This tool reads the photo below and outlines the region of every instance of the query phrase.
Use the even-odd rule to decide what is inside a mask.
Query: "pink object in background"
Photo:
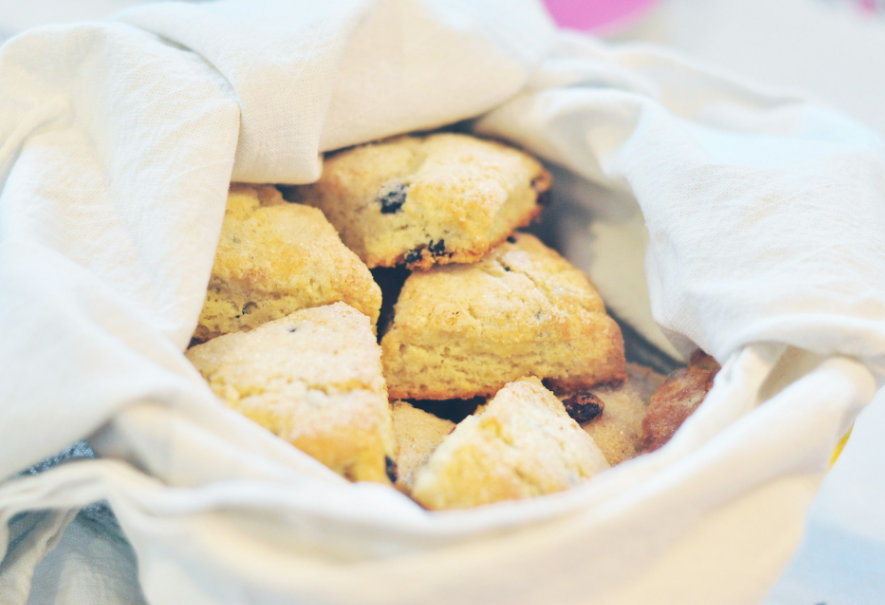
[[[556,23],[561,27],[586,31],[612,30],[625,25],[640,16],[654,4],[656,0],[544,0],[545,5]]]

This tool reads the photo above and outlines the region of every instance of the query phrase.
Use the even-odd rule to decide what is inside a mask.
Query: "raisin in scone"
[[[642,450],[642,424],[647,412],[651,394],[658,387],[665,377],[648,368],[629,363],[626,365],[628,377],[624,383],[618,386],[604,386],[571,394],[563,398],[564,405],[570,414],[594,440],[609,462],[613,466],[638,455]]]
[[[412,273],[405,281],[394,309],[393,319],[382,339],[382,359],[390,397],[408,399],[448,399],[490,396],[508,382],[530,375],[542,378],[557,391],[572,391],[603,383],[618,383],[626,377],[622,333],[613,319],[607,315],[602,300],[587,276],[530,234],[516,233],[475,264],[447,265]]]
[[[344,242],[371,267],[407,264],[411,268],[427,268],[435,264],[476,261],[516,228],[528,224],[540,210],[538,199],[550,186],[551,177],[538,161],[521,151],[499,143],[457,133],[437,133],[424,136],[404,136],[359,146],[328,155],[324,161],[322,176],[316,184],[292,188],[287,194],[291,199],[320,208],[339,231]]]
[[[190,348],[185,354],[208,382],[213,391],[231,407],[317,459],[348,479],[390,483],[388,472],[396,455],[390,409],[380,363],[380,351],[367,316],[344,303],[334,304],[301,310],[262,325],[251,331],[227,334]]]
[[[405,401],[397,400],[391,403],[394,433],[396,441],[397,459],[396,457],[397,472],[396,487],[408,494],[412,488],[416,469],[423,465],[435,449],[454,428],[456,424],[450,420],[444,419],[413,406]]]
[[[277,319],[299,309],[337,302],[346,302],[370,317],[374,326],[380,312],[381,292],[364,263],[342,243],[334,228],[316,208],[287,203],[273,186],[252,186],[235,184],[230,189],[224,221],[204,304],[194,336],[200,342],[222,334],[255,328],[267,321]]]
[[[417,471],[411,496],[427,509],[466,508],[505,500],[520,499],[561,491],[583,482],[609,466],[604,457],[589,435],[567,414],[561,402],[535,378],[526,378],[508,384],[474,414],[464,419],[433,453],[426,464]]]

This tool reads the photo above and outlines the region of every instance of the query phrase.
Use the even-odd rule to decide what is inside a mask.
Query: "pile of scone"
[[[328,154],[318,183],[281,189],[270,185],[232,185],[205,304],[187,356],[223,402],[349,479],[392,484],[428,509],[462,508],[565,490],[644,450],[660,446],[704,397],[718,366],[701,357],[680,375],[688,390],[649,369],[626,363],[621,332],[588,277],[532,235],[518,231],[538,215],[552,179],[541,163],[518,149],[463,134],[445,132],[389,139]]]

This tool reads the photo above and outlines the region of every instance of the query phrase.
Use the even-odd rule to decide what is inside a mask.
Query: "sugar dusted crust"
[[[521,151],[503,144],[463,134],[437,133],[424,136],[402,136],[341,151],[325,157],[322,178],[315,184],[292,189],[293,200],[320,208],[339,231],[344,242],[371,267],[405,265],[413,269],[424,269],[441,264],[475,262],[518,227],[527,225],[540,211],[539,198],[550,188],[551,176],[538,161]]]
[[[533,374],[557,389],[570,390],[623,380],[626,376],[622,335],[616,323],[606,313],[602,300],[585,275],[530,234],[516,234],[472,265],[449,265],[411,274],[404,283],[395,307],[393,321],[381,340],[383,366],[392,398],[444,399],[494,395],[505,383]]]
[[[561,402],[535,378],[526,378],[508,384],[477,412],[463,420],[433,453],[416,475],[412,497],[428,509],[468,508],[500,501],[532,497],[564,490],[579,484],[608,467],[606,460],[591,438],[566,412]]]
[[[588,391],[593,397],[597,398],[603,409],[596,417],[581,423],[582,428],[592,437],[609,462],[613,466],[638,455],[643,450],[642,435],[642,424],[647,412],[650,397],[664,380],[664,376],[644,367],[628,362],[627,367],[628,378],[621,384],[595,387]]]
[[[224,221],[204,304],[194,336],[200,342],[222,334],[251,329],[300,309],[338,302],[346,302],[370,317],[374,327],[380,311],[381,292],[364,263],[342,243],[334,228],[317,209],[285,202],[277,189],[271,186],[255,186],[235,184],[230,189]]]
[[[381,372],[380,352],[367,317],[343,302],[298,311],[249,331],[227,334],[190,348],[185,354],[207,381],[212,389],[226,404],[349,479],[390,483],[388,471],[395,454],[392,423],[384,379]]]

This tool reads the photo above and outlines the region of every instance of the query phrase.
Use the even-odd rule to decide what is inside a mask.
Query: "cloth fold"
[[[544,156],[601,185],[628,190],[637,201],[648,232],[647,271],[654,319],[686,353],[698,346],[722,360],[752,342],[778,341],[819,353],[856,355],[881,372],[885,361],[885,291],[878,266],[885,253],[885,206],[881,203],[885,182],[885,143],[877,134],[844,116],[815,107],[789,94],[763,90],[732,80],[673,55],[641,44],[610,48],[578,36],[565,35],[522,93],[478,120],[477,131],[536,147]],[[631,291],[619,293],[617,259],[598,253],[601,266],[590,272],[621,302]]]
[[[882,373],[885,279],[874,272],[882,253],[885,152],[881,140],[855,123],[798,99],[735,81],[661,50],[627,45],[614,47],[554,30],[538,4],[357,0],[337,3],[269,2],[258,16],[245,2],[157,3],[127,11],[111,22],[42,28],[14,38],[0,49],[0,300],[4,312],[0,362],[11,378],[0,385],[0,477],[0,548],[24,562],[22,542],[9,549],[7,521],[38,508],[67,509],[107,498],[138,556],[139,576],[147,602],[449,602],[460,600],[630,603],[667,596],[698,604],[725,593],[742,602],[762,596],[798,542],[803,512],[826,468],[832,448],[873,394]],[[396,491],[350,483],[221,406],[182,355],[202,304],[230,179],[297,184],[317,178],[321,152],[405,131],[433,128],[469,119],[467,128],[518,143],[571,175],[554,193],[566,218],[564,249],[580,257],[608,302],[649,339],[680,352],[699,344],[724,364],[709,399],[665,448],[612,469],[582,487],[555,496],[456,513],[428,514]],[[33,477],[11,478],[15,472],[85,436],[102,459],[76,462]],[[774,545],[769,558],[756,557],[761,544]],[[716,572],[707,561],[714,550],[720,557]]]

